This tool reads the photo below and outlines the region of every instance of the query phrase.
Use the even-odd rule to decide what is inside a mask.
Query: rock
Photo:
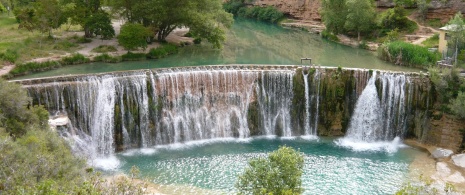
[[[453,155],[452,158],[453,163],[457,166],[464,168],[465,168],[465,154],[456,154],[458,155]]]
[[[436,148],[432,153],[433,158],[437,159],[446,158],[450,157],[450,156],[455,153],[451,150],[440,148]]]
[[[69,124],[70,120],[67,116],[60,116],[62,117],[58,117],[49,119],[49,122],[50,126],[56,127],[59,126],[65,126]]]

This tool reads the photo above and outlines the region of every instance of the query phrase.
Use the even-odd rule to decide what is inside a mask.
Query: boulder
[[[457,166],[464,168],[465,168],[465,154],[456,154],[458,155],[453,155],[452,158],[453,163]]]
[[[451,155],[455,153],[451,150],[440,148],[436,148],[432,153],[433,158],[438,159],[447,158],[451,156]]]

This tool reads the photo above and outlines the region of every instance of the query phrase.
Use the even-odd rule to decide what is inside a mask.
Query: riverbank
[[[446,193],[449,194],[465,194],[465,169],[455,165],[450,156],[442,158],[434,158],[432,154],[440,148],[420,143],[416,140],[405,140],[404,143],[410,146],[424,151],[423,154],[416,156],[415,160],[409,165],[409,180],[413,182],[410,185],[429,191],[434,191],[435,188],[439,194],[444,194],[448,191],[453,191],[453,193]]]

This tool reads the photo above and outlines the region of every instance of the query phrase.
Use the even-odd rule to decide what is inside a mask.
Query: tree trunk
[[[360,42],[360,31],[358,31],[358,42]]]
[[[84,37],[89,38],[93,37],[92,36],[92,34],[89,28],[90,27],[84,27],[84,31],[85,33]]]

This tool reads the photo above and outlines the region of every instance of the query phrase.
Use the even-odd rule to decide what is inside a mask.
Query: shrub
[[[129,52],[123,55],[122,56],[122,60],[125,61],[135,61],[146,60],[146,54],[142,53],[135,53]]]
[[[245,4],[240,0],[231,0],[226,2],[223,5],[224,10],[229,13],[234,14],[232,15],[237,16],[239,9],[245,6]]]
[[[322,38],[337,42],[339,41],[339,38],[337,36],[326,30],[323,30],[321,33]]]
[[[449,107],[454,114],[463,119],[465,118],[465,92],[458,92],[457,98],[451,100],[451,105],[450,103]]]
[[[71,56],[62,58],[61,62],[63,66],[64,65],[72,65],[85,63],[90,62],[90,59],[81,54],[77,53],[76,53]]]
[[[95,59],[92,59],[96,62],[100,62],[113,63],[121,62],[122,60],[122,58],[118,56],[112,56],[108,54],[104,53],[105,54],[101,54],[93,58]]]
[[[193,41],[194,44],[201,44],[202,40],[201,38],[195,38]]]
[[[120,33],[117,38],[119,44],[129,51],[134,50],[141,48],[145,49],[147,47],[147,43],[146,38],[152,35],[152,32],[147,28],[140,24],[125,23],[121,28]]]
[[[274,7],[273,6],[261,7],[253,6],[255,7],[243,7],[239,8],[237,12],[237,16],[248,18],[256,19],[262,21],[274,23],[277,23],[280,19],[284,17],[284,14]]]
[[[61,41],[54,45],[53,48],[53,49],[60,50],[65,50],[75,47],[79,46],[75,43],[65,40],[66,41]]]
[[[117,51],[117,48],[115,46],[109,45],[99,45],[99,46],[92,49],[92,52],[100,53],[115,52]]]
[[[378,56],[382,59],[387,61],[392,62],[398,65],[411,66],[423,68],[427,68],[430,64],[431,65],[435,64],[440,57],[440,53],[434,53],[430,52],[427,48],[420,46],[407,43],[399,41],[392,42],[386,43],[382,45],[382,46],[378,48]]]
[[[165,44],[160,47],[156,48],[152,48],[147,54],[147,57],[153,59],[157,59],[162,58],[168,55],[173,54],[178,52],[178,47],[172,44]]]
[[[88,43],[92,42],[92,39],[91,39],[84,37],[79,37],[78,39],[77,37],[76,43]]]
[[[240,194],[300,194],[304,191],[301,186],[302,182],[301,178],[304,161],[303,155],[290,147],[282,146],[276,151],[270,153],[266,159],[264,158],[252,159],[249,164],[244,173],[239,176],[236,186]]]
[[[11,75],[13,76],[17,76],[24,75],[35,72],[48,70],[56,68],[61,67],[62,64],[60,62],[56,61],[47,61],[45,62],[30,62],[16,65],[10,72]]]
[[[5,53],[0,53],[0,59],[13,63],[15,63],[18,58],[19,58],[19,54],[16,52],[18,51],[7,49]]]

